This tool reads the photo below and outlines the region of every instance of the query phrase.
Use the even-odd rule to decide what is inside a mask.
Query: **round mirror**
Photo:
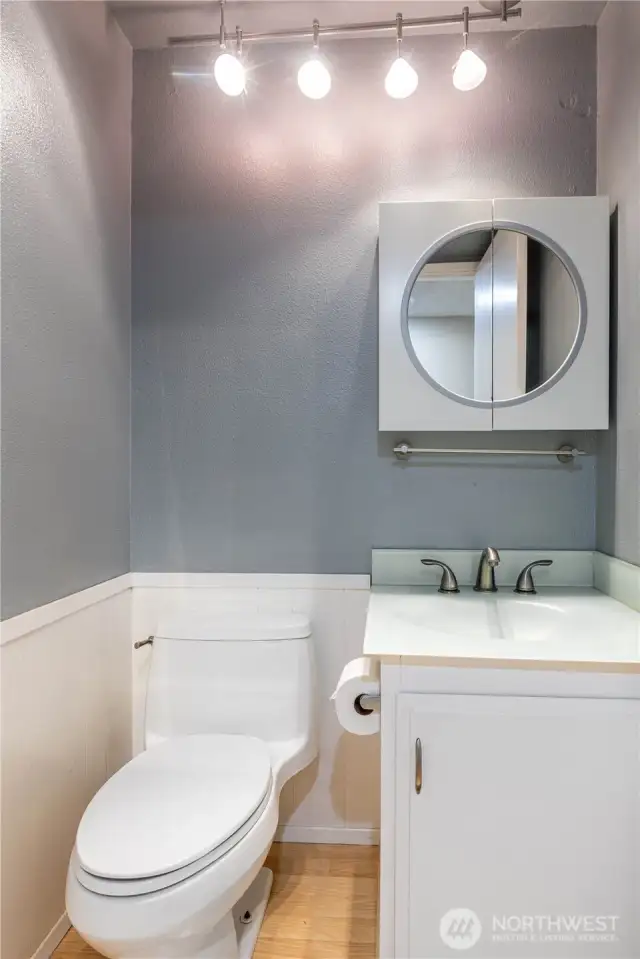
[[[406,298],[405,339],[417,367],[442,391],[478,404],[514,401],[544,385],[556,375],[574,351],[580,327],[581,309],[577,287],[563,260],[545,243],[521,231],[502,229],[474,229],[445,242],[423,263]]]

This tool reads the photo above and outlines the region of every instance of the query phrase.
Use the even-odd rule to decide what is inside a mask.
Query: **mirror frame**
[[[412,270],[405,286],[401,306],[401,332],[405,348],[415,369],[430,386],[446,397],[460,404],[476,408],[489,409],[518,406],[548,391],[566,374],[577,357],[585,337],[588,317],[586,290],[579,273],[570,257],[559,245],[543,232],[513,221],[503,220],[475,222],[453,230],[442,236],[425,251]],[[409,328],[409,301],[416,280],[433,255],[449,242],[469,233],[485,230],[495,231],[500,229],[514,231],[532,238],[545,246],[558,257],[570,276],[578,299],[578,326],[572,346],[564,362],[549,379],[529,392],[504,400],[478,400],[453,393],[433,378],[419,360],[412,343]]]

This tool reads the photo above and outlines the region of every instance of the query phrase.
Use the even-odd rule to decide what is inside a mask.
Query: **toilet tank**
[[[267,742],[281,742],[303,737],[313,737],[315,710],[315,675],[310,621],[301,615],[283,614],[277,616],[240,613],[208,616],[180,615],[161,622],[154,637],[145,711],[145,746],[171,737],[207,733],[223,733],[255,736]]]

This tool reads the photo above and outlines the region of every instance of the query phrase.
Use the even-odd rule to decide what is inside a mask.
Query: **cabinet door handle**
[[[416,738],[415,745],[415,788],[416,794],[420,794],[422,787],[422,744],[420,738]]]

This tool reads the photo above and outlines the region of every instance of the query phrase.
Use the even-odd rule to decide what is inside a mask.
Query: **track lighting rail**
[[[520,8],[510,9],[503,3],[502,10],[498,12],[485,12],[452,14],[418,18],[402,18],[403,30],[451,24],[462,24],[468,29],[468,22],[499,20],[503,22],[520,17],[522,12]],[[324,37],[338,37],[356,33],[379,33],[397,30],[397,18],[387,21],[346,23],[326,26],[319,25],[317,33]],[[242,33],[242,42],[247,43],[256,43],[272,41],[284,41],[314,38],[314,26],[256,33]],[[229,32],[225,30],[214,34],[189,36],[168,37],[168,46],[194,46],[233,43],[237,31]]]

